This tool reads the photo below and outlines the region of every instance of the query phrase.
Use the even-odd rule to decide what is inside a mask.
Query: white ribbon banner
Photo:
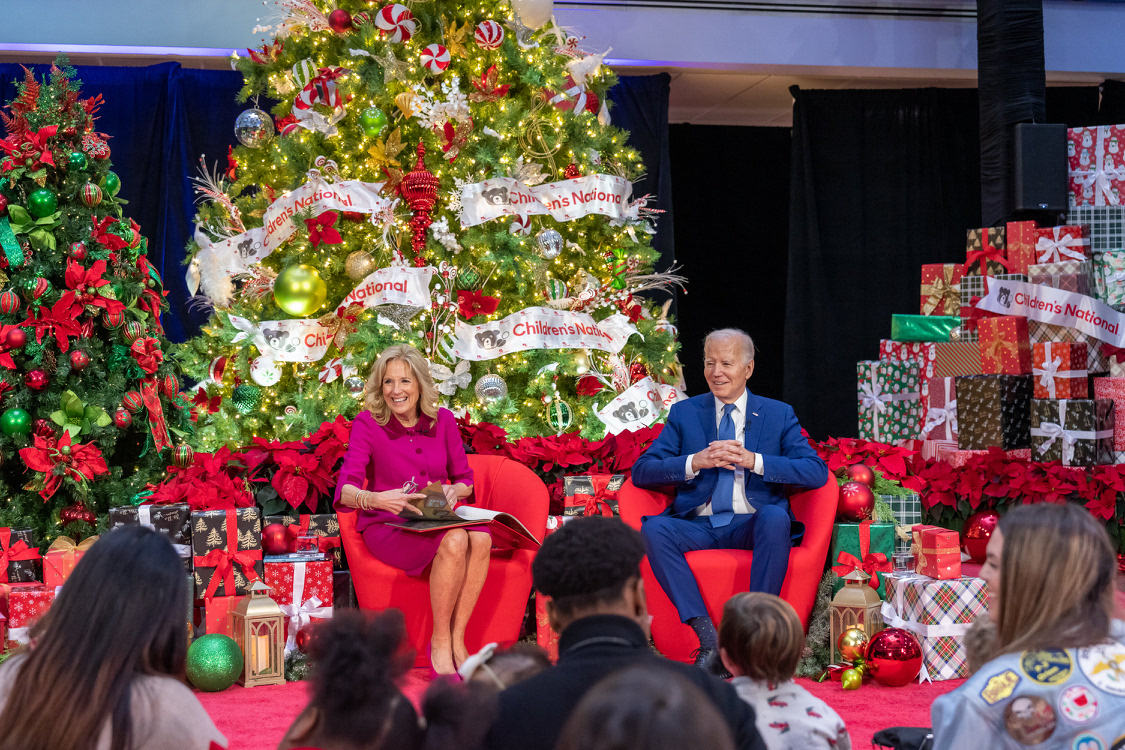
[[[561,349],[565,348],[594,349],[616,353],[620,352],[631,335],[639,333],[626,316],[619,313],[597,322],[587,314],[540,307],[531,307],[511,314],[501,320],[473,326],[458,322],[450,350],[457,358],[477,361],[490,360],[510,353],[532,349]]]
[[[379,269],[369,275],[336,306],[337,314],[342,314],[345,309],[353,304],[360,304],[369,308],[385,304],[397,304],[428,309],[431,305],[429,286],[436,269],[430,266],[420,268],[391,266]]]
[[[980,299],[976,308],[1005,315],[1023,316],[1041,322],[1073,328],[1087,335],[1117,347],[1125,347],[1125,316],[1094,298],[1041,285],[990,278],[988,294]]]
[[[632,385],[596,412],[598,416],[606,425],[607,433],[614,434],[651,425],[661,416],[663,408],[661,389],[650,377],[645,377]]]
[[[529,215],[549,214],[557,221],[567,221],[591,214],[600,214],[616,219],[624,219],[632,191],[632,183],[621,177],[603,174],[592,174],[577,178],[530,187],[514,178],[499,177],[463,186],[461,194],[461,223],[463,227],[474,226],[504,216],[517,215],[524,219]]]
[[[324,607],[318,597],[312,596],[302,604],[298,605],[303,595],[307,562],[296,562],[294,566],[292,597],[292,604],[280,606],[281,611],[288,619],[288,632],[285,648],[285,654],[289,655],[296,647],[296,635],[299,630],[309,624],[313,618],[327,619],[333,617],[333,606]]]
[[[668,384],[658,384],[663,407],[666,410],[670,409],[671,405],[680,401],[688,399],[685,393],[675,386]]]
[[[297,319],[266,321],[255,324],[247,319],[228,314],[231,324],[242,332],[232,339],[233,344],[248,338],[258,349],[262,356],[276,361],[293,362],[311,362],[318,361],[324,357],[332,340],[331,331],[314,320]]]

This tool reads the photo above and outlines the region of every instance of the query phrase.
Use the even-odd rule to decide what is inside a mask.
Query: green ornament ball
[[[570,427],[573,421],[573,412],[569,404],[560,399],[555,399],[547,405],[546,416],[546,420],[550,427],[558,433],[565,431]]]
[[[366,136],[373,138],[379,137],[386,129],[389,124],[389,119],[384,111],[376,107],[368,107],[361,112],[360,117],[360,124]]]
[[[0,429],[6,436],[25,435],[30,432],[32,422],[31,416],[26,410],[16,407],[5,410],[0,417]]]
[[[69,169],[78,171],[85,170],[88,165],[88,160],[85,154],[79,151],[74,151],[69,154],[68,159],[68,165]]]
[[[36,218],[42,218],[52,215],[57,209],[57,198],[54,192],[46,188],[39,188],[32,192],[28,198],[28,211]]]
[[[243,669],[243,656],[237,642],[229,636],[215,633],[202,636],[191,644],[187,651],[186,668],[186,675],[191,684],[205,692],[219,692],[231,687],[238,679]]]
[[[246,415],[252,412],[260,405],[262,397],[261,389],[252,385],[245,384],[234,387],[231,399],[235,407],[241,414]]]
[[[459,290],[473,291],[481,288],[481,276],[478,270],[471,265],[467,265],[459,270],[455,279],[455,288]]]
[[[278,307],[293,316],[305,317],[314,313],[323,306],[327,298],[327,287],[316,268],[306,264],[296,264],[286,268],[279,273],[273,284],[273,295]]]
[[[101,181],[101,186],[109,195],[114,196],[118,193],[121,187],[120,179],[118,175],[112,171],[108,171]]]

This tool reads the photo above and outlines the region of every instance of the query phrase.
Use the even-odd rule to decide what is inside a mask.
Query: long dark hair
[[[36,644],[21,660],[15,682],[0,717],[0,750],[85,750],[95,748],[107,718],[112,720],[111,750],[125,750],[132,745],[131,685],[138,675],[183,676],[187,645],[188,591],[185,569],[170,542],[156,531],[137,526],[121,527],[101,537],[84,555],[51,608],[31,631]]]

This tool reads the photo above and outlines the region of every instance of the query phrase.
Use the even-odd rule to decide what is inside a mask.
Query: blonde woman
[[[359,513],[356,528],[375,557],[416,577],[429,568],[430,597],[434,620],[431,648],[431,665],[438,674],[453,674],[469,654],[464,642],[466,626],[487,576],[491,539],[486,526],[462,528],[419,535],[386,525],[407,508],[417,513],[407,502],[424,496],[411,490],[439,482],[452,506],[471,496],[473,479],[453,413],[437,406],[438,392],[430,374],[427,360],[411,345],[396,345],[384,350],[372,368],[365,390],[365,408],[353,422],[348,450],[342,466],[335,497],[337,511]]]
[[[1125,733],[1125,647],[1111,636],[1116,566],[1113,546],[1103,526],[1078,504],[1040,504],[1019,506],[1002,518],[989,542],[981,577],[986,581],[989,600],[988,618],[978,621],[965,637],[975,674],[958,689],[935,700],[931,710],[935,750],[976,747],[1013,748],[1036,745],[1046,750],[1057,748],[1107,748]],[[1088,741],[1090,737],[1104,738],[1101,743]]]

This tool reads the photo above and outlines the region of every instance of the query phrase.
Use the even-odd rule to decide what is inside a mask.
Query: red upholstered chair
[[[805,627],[814,604],[818,584],[822,577],[830,543],[838,496],[836,477],[830,476],[828,482],[821,488],[794,494],[789,500],[796,519],[805,524],[806,529],[800,545],[791,550],[788,569],[780,595],[795,608]],[[687,553],[686,558],[698,582],[709,614],[717,627],[721,620],[723,605],[733,594],[749,590],[752,551],[736,550],[704,550]],[[691,660],[691,653],[699,644],[691,628],[682,622],[674,605],[656,580],[646,557],[641,566],[649,611],[653,617],[652,632],[656,647],[668,658],[685,662]],[[619,510],[622,521],[639,530],[642,517],[660,514],[672,501],[671,495],[636,488],[629,479],[618,494]]]
[[[404,612],[408,642],[416,650],[416,666],[428,666],[426,650],[432,630],[432,620],[427,571],[421,578],[410,578],[402,570],[386,565],[373,556],[356,529],[356,513],[338,513],[342,542],[350,567],[360,609],[377,611],[394,607]],[[467,630],[466,645],[473,654],[490,641],[509,645],[518,639],[532,585],[531,565],[535,552],[528,550],[493,550],[487,579]],[[477,506],[506,512],[516,517],[542,542],[545,534],[549,500],[548,491],[537,475],[524,465],[503,457],[470,455],[468,461],[474,472],[474,492]]]

